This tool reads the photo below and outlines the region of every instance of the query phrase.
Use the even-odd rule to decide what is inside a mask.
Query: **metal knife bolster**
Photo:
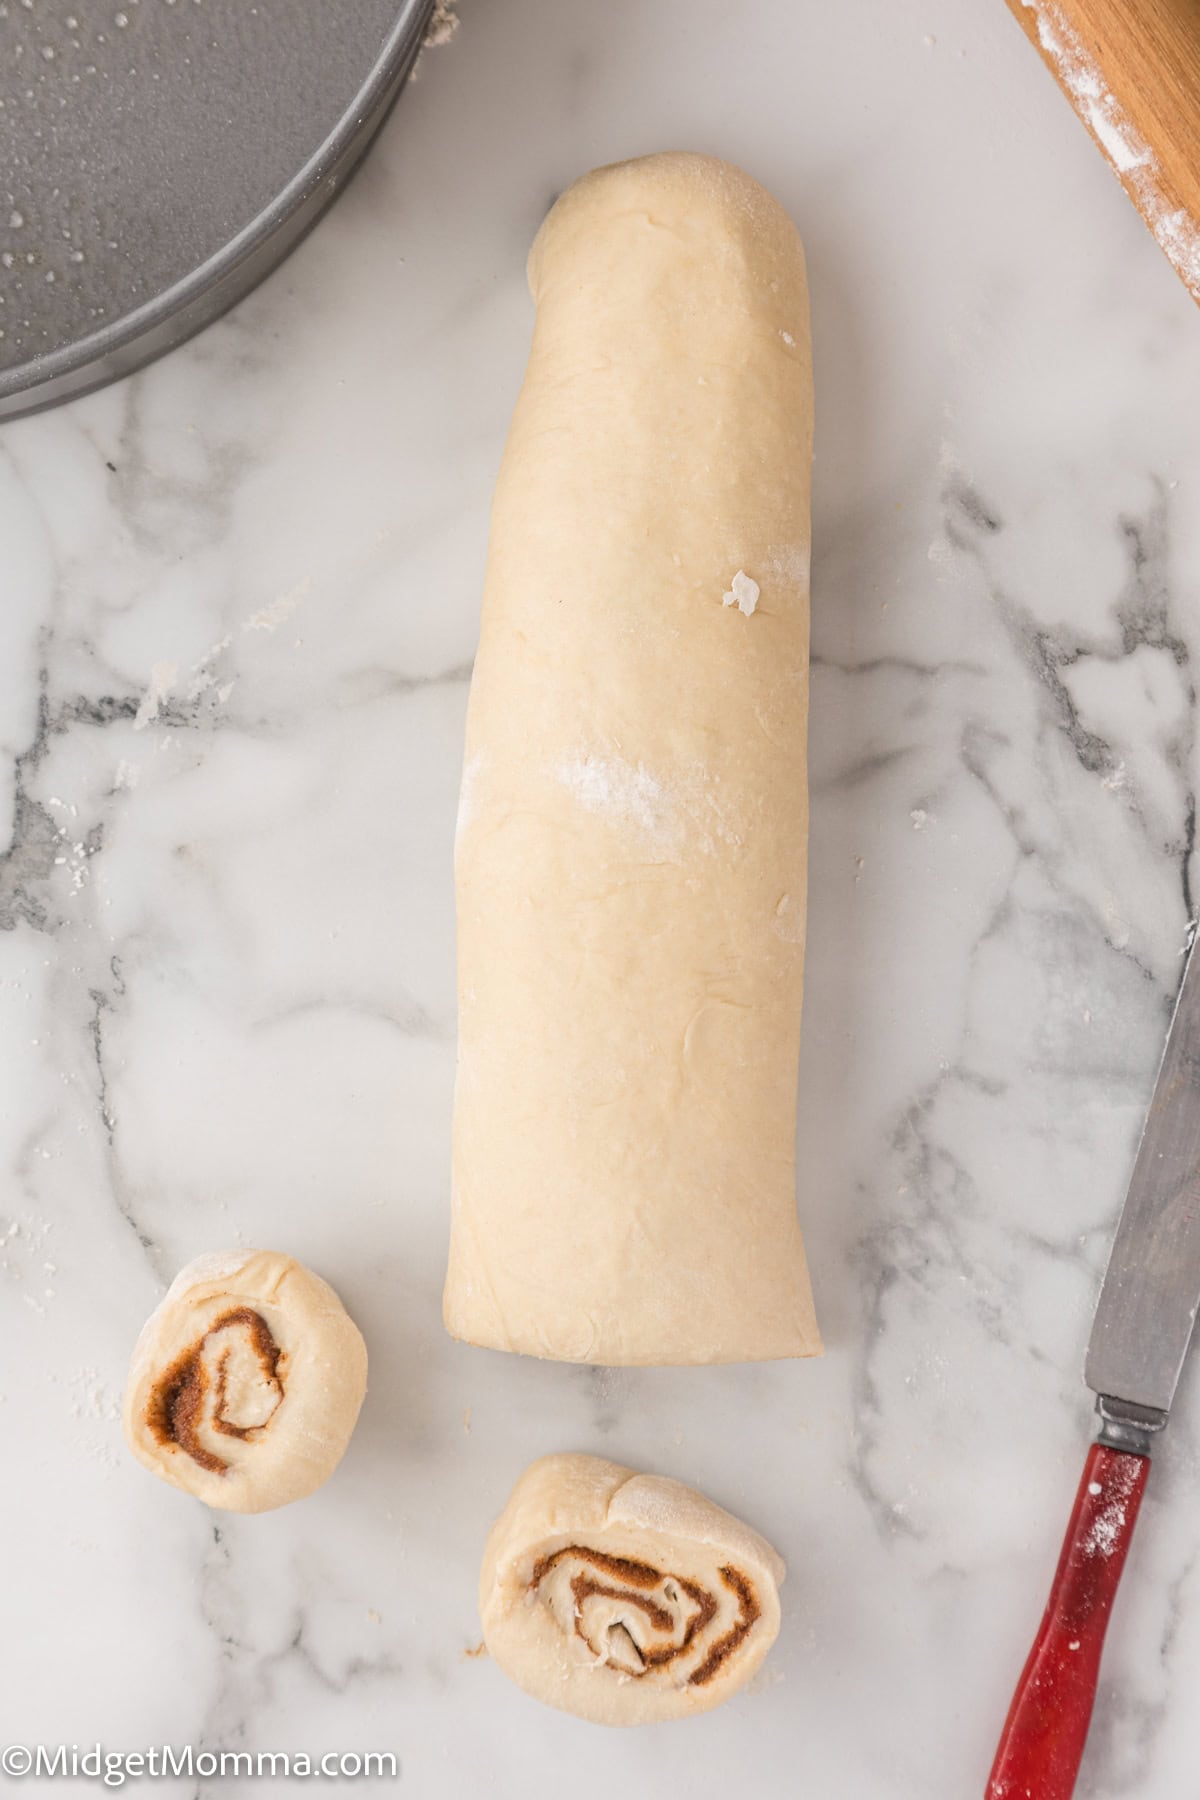
[[[1113,1447],[1147,1455],[1154,1436],[1165,1425],[1200,1304],[1200,955],[1193,946],[1188,955],[1159,1070],[1095,1314],[1085,1365],[1085,1380],[1099,1397],[1100,1440]]]
[[[1163,1410],[1145,1407],[1110,1396],[1097,1395],[1096,1406],[1100,1420],[1097,1441],[1114,1449],[1149,1457],[1152,1451],[1154,1439],[1167,1423],[1168,1413]]]

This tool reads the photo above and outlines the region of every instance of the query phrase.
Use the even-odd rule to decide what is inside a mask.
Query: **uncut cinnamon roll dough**
[[[559,199],[539,231],[528,265],[537,326],[495,493],[478,658],[471,690],[457,855],[460,1030],[454,1130],[453,1222],[444,1316],[451,1332],[474,1343],[562,1359],[615,1364],[698,1363],[812,1354],[820,1350],[794,1196],[794,1120],[805,924],[809,522],[812,390],[804,253],[791,219],[747,174],[706,157],[668,153],[592,172]]]
[[[597,1723],[628,1725],[688,1717],[720,1704],[754,1675],[778,1634],[784,1563],[759,1534],[697,1492],[668,1478],[642,1474],[590,1455],[547,1456],[526,1470],[487,1539],[480,1579],[480,1608],[486,1646],[504,1672],[533,1697]]]
[[[353,1431],[366,1390],[367,1356],[363,1339],[332,1287],[292,1258],[276,1252],[253,1250],[205,1254],[182,1268],[141,1332],[133,1353],[123,1412],[126,1440],[139,1461],[162,1479],[219,1509],[258,1513],[302,1498],[320,1486],[337,1466]]]

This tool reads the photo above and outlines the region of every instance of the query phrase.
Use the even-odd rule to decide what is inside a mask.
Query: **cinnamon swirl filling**
[[[285,1359],[262,1315],[243,1304],[221,1314],[205,1334],[161,1375],[152,1389],[147,1403],[146,1422],[159,1444],[179,1446],[203,1469],[224,1476],[230,1465],[211,1444],[213,1434],[252,1442],[264,1431],[285,1396],[281,1366]]]
[[[622,1676],[640,1679],[667,1672],[672,1684],[703,1687],[739,1648],[762,1613],[751,1579],[731,1564],[719,1566],[717,1588],[634,1559],[612,1556],[574,1543],[538,1560],[531,1574],[530,1589],[553,1612],[562,1630],[580,1638],[597,1661]]]

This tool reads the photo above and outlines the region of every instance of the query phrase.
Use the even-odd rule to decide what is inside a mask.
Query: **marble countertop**
[[[818,1795],[824,1800],[956,1800],[981,1792],[1009,1695],[1041,1609],[1091,1425],[1081,1366],[1089,1319],[1195,909],[1196,662],[1200,652],[1200,316],[1000,0],[583,3],[465,0],[456,41],[428,57],[358,179],[314,236],[254,297],[188,347],[115,389],[0,431],[0,1055],[0,1413],[7,1445],[2,1732],[14,1742],[397,1753],[402,1778],[367,1789],[427,1796]],[[523,255],[550,198],[588,165],[666,146],[704,148],[745,164],[792,210],[809,248],[817,386],[810,953],[802,1066],[799,1199],[829,1352],[820,1364],[625,1372],[542,1365],[451,1344],[440,1327],[454,1031],[451,841],[490,492],[531,329]],[[789,1560],[783,1634],[755,1690],[690,1725],[608,1734],[537,1707],[477,1657],[476,1574],[485,1529],[528,1459],[558,1448],[590,1449],[692,1481],[760,1527]],[[217,1516],[148,1477],[124,1451],[117,1410],[132,1339],[175,1269],[200,1250],[260,1242],[292,1250],[336,1284],[371,1345],[371,1392],[345,1463],[319,1495],[275,1515]],[[1160,1451],[1113,1625],[1081,1796],[1176,1800],[1196,1782],[1200,1622],[1200,1384],[1192,1370]],[[236,1800],[250,1785],[202,1779],[147,1790]]]

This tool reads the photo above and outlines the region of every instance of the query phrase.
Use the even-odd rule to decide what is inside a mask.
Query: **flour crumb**
[[[932,816],[924,808],[914,808],[909,814],[914,831],[923,831],[932,820]]]
[[[457,12],[457,0],[435,0],[433,11],[423,39],[423,48],[438,48],[450,42],[459,29],[460,22]]]
[[[414,82],[419,79],[422,65],[427,51],[440,48],[450,43],[459,29],[460,21],[457,11],[457,0],[436,0],[409,79]]]
[[[784,893],[776,906],[773,927],[774,934],[784,942],[802,944],[805,939],[806,914],[803,902],[797,902],[789,893]]]
[[[741,569],[733,577],[730,590],[723,594],[722,601],[725,607],[737,606],[747,618],[753,614],[757,606],[761,591],[758,583]]]
[[[134,731],[143,730],[158,718],[164,704],[171,694],[178,678],[178,665],[170,661],[161,661],[152,665],[147,688],[139,704],[133,723]]]
[[[786,330],[781,330],[780,335],[784,344],[790,348],[795,346],[796,341],[793,335]]]
[[[243,632],[260,631],[272,633],[293,613],[307,595],[311,587],[311,579],[306,577],[291,589],[280,595],[243,621],[241,628]]]
[[[467,1406],[464,1410],[462,1420],[462,1426],[464,1433],[469,1435],[471,1431],[472,1410],[472,1406]]]

